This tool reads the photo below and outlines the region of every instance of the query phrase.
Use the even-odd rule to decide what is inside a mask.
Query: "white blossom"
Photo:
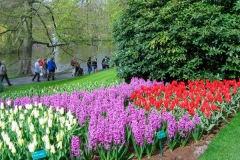
[[[51,149],[50,152],[54,154],[55,153],[56,153],[54,146],[55,145],[51,145]]]
[[[0,107],[0,109],[4,109],[4,104],[5,103],[1,102]]]
[[[60,141],[59,143],[58,141],[57,148],[62,149],[62,141]]]
[[[35,147],[34,143],[30,143],[28,146],[29,152],[34,152],[35,151]]]
[[[34,132],[35,128],[34,130],[34,125],[31,123],[30,122],[29,129],[30,127],[30,132]]]

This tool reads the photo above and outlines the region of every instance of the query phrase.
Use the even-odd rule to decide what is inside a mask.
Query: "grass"
[[[58,85],[58,86],[65,85],[70,85],[78,83],[93,82],[105,82],[117,80],[119,79],[116,75],[116,69],[114,68],[110,68],[112,69],[105,70],[92,74],[91,74],[80,76],[73,78],[71,76],[71,78],[59,80],[42,82],[38,83],[25,84],[19,85],[14,85],[10,87],[6,87],[4,93],[8,94],[13,91],[17,91],[24,90],[31,88],[40,88],[53,86]]]
[[[209,145],[207,149],[203,155],[198,159],[203,160],[236,160],[240,159],[240,134],[240,114],[237,114],[232,120],[232,121],[223,128],[216,136]]]
[[[11,79],[23,77],[25,77],[25,75],[8,75],[8,78]]]

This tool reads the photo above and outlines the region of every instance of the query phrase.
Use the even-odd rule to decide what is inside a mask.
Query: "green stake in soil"
[[[166,137],[166,135],[164,131],[162,130],[158,132],[158,137],[160,140],[160,153],[162,157],[163,155],[162,143],[162,139]]]

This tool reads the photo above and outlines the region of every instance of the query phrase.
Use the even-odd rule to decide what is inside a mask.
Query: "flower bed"
[[[102,87],[89,92],[81,90],[74,91],[69,94],[65,92],[49,95],[17,98],[13,100],[9,98],[0,101],[1,105],[0,129],[1,133],[0,140],[1,146],[0,155],[6,155],[13,159],[19,156],[29,157],[35,150],[46,149],[48,157],[70,159],[81,157],[86,160],[92,158],[96,153],[103,159],[129,159],[135,156],[141,159],[144,153],[150,157],[153,151],[159,147],[159,140],[157,136],[157,132],[163,129],[166,134],[169,148],[172,150],[178,145],[184,147],[191,135],[197,142],[204,131],[210,131],[214,125],[216,125],[230,114],[234,113],[239,107],[238,96],[233,95],[239,93],[240,82],[232,81],[216,81],[212,82],[194,81],[189,81],[188,87],[183,83],[174,82],[170,84],[166,85],[160,82],[145,81],[141,79],[133,78],[130,84],[122,83],[119,85],[106,88]],[[130,154],[128,152],[130,146],[134,147],[134,153]],[[18,143],[14,143],[19,136],[22,140]],[[12,117],[10,122],[7,118]]]

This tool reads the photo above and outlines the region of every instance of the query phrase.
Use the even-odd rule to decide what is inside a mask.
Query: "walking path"
[[[42,82],[37,82],[37,78],[36,77],[34,83],[32,80],[33,76],[26,76],[28,77],[23,77],[10,79],[10,83],[14,85],[12,86],[24,84],[39,83],[47,81],[47,78],[44,78],[40,77],[40,81]],[[55,80],[65,79],[72,78],[72,74],[70,71],[69,73],[57,74],[55,76]],[[3,81],[4,86],[8,86],[8,85],[5,79]]]

